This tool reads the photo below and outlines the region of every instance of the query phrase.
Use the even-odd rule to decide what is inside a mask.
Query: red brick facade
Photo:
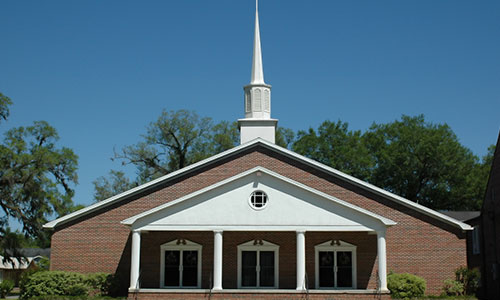
[[[208,186],[257,166],[262,166],[284,176],[395,221],[397,225],[387,229],[387,260],[388,272],[408,272],[424,277],[427,281],[427,294],[440,294],[444,279],[452,278],[455,269],[466,264],[466,247],[464,234],[458,229],[429,217],[314,168],[257,144],[240,153],[206,165],[202,168],[184,174],[140,195],[127,199],[66,224],[57,227],[52,237],[51,269],[85,272],[115,272],[123,277],[124,286],[128,286],[130,263],[130,229],[119,222],[125,219]],[[224,288],[236,288],[236,245],[258,237],[280,245],[280,289],[295,289],[295,232],[224,232],[223,281]],[[306,232],[306,270],[308,274],[310,287],[314,287],[314,245],[333,239],[341,239],[358,247],[357,262],[358,288],[367,289],[377,288],[376,236],[365,233],[333,233]],[[141,282],[143,287],[157,287],[159,283],[159,245],[181,236],[203,245],[202,287],[207,288],[213,263],[213,232],[166,232],[162,233],[146,233],[142,235],[141,260]],[[341,296],[330,299],[345,299]]]

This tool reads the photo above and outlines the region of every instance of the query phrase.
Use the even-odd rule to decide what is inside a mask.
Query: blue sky
[[[79,183],[74,202],[87,205],[93,202],[93,180],[113,169],[122,169],[118,162],[112,162],[113,149],[136,143],[148,124],[157,118],[162,110],[190,109],[216,120],[235,120],[243,116],[243,87],[250,79],[255,4],[252,0],[174,1],[0,1],[0,91],[14,100],[9,121],[0,125],[0,132],[16,126],[29,125],[35,120],[47,120],[61,135],[60,144],[72,148],[79,156]],[[261,0],[259,6],[265,80],[272,85],[272,116],[279,119],[279,125],[297,130],[316,127],[326,119],[349,122],[351,129],[366,130],[373,122],[382,123],[393,121],[403,115],[425,114],[427,121],[449,124],[464,145],[481,157],[489,145],[495,143],[500,127],[500,1],[421,0],[417,1],[337,1],[323,0],[297,1]]]

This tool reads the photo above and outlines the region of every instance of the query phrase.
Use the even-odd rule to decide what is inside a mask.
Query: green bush
[[[112,282],[113,284],[112,278],[112,274],[100,272],[101,273],[93,273],[87,274],[87,276],[85,280],[85,282],[92,290],[94,295],[109,295],[110,293],[110,289],[112,289]]]
[[[412,274],[404,273],[398,274],[396,273],[392,273],[387,276],[388,282],[388,288],[391,292],[391,297],[399,299],[409,299],[423,296],[425,292],[426,286],[426,281],[422,278]]]
[[[464,294],[464,285],[460,282],[456,280],[448,279],[444,281],[444,285],[443,290],[444,290],[444,294],[450,296],[459,296]]]
[[[445,295],[454,296],[469,295],[473,295],[476,291],[479,285],[480,276],[480,272],[476,269],[469,269],[466,267],[459,267],[455,272],[456,280],[449,279],[445,280],[443,289]]]
[[[0,283],[0,298],[4,298],[11,292],[14,287],[14,282],[8,279],[6,279],[1,282]]]
[[[20,285],[20,299],[24,300],[34,297],[61,296],[88,296],[109,295],[114,286],[115,282],[112,275],[107,273],[98,273],[82,274],[73,272],[53,271],[39,271],[30,272],[21,278]]]
[[[82,274],[73,272],[53,271],[42,271],[40,272],[36,272],[22,280],[20,284],[20,299],[25,300],[38,296],[56,295],[79,296],[84,296],[88,295],[89,287],[85,282],[86,276]]]
[[[475,269],[470,269],[466,267],[460,267],[462,268],[458,268],[455,272],[456,277],[456,281],[457,281],[463,284],[464,290],[464,294],[467,295],[473,295],[476,291],[479,285],[480,278],[480,274],[479,270]]]

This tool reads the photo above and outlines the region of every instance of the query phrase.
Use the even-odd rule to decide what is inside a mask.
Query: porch
[[[132,259],[129,294],[134,299],[233,299],[326,299],[373,299],[390,298],[386,287],[385,260],[385,230],[380,232],[299,231],[216,231],[172,231],[168,232],[150,231],[132,231]]]

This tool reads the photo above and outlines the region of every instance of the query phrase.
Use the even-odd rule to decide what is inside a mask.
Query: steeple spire
[[[252,71],[251,80],[251,84],[264,84],[263,66],[262,61],[262,57],[260,37],[259,19],[258,12],[258,0],[256,0],[255,26],[254,41],[253,54]]]
[[[242,144],[257,138],[261,138],[274,143],[275,141],[275,132],[278,120],[271,118],[271,86],[264,82],[260,34],[258,8],[258,0],[256,0],[255,26],[252,67],[251,81],[249,85],[244,86],[245,95],[244,106],[245,118],[238,121],[240,132],[240,140]]]

